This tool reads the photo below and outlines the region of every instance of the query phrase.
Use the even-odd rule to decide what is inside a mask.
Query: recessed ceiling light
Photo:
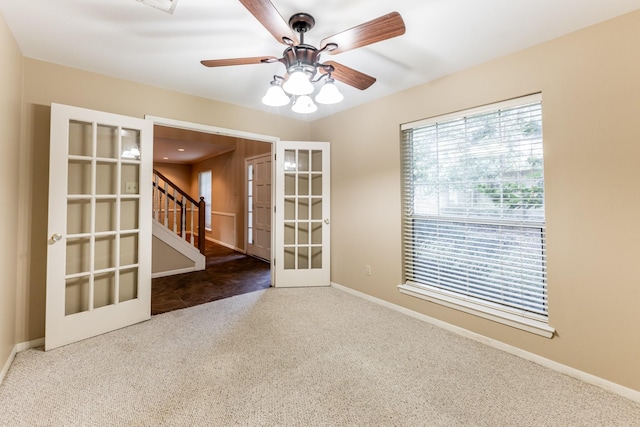
[[[183,148],[179,148],[178,150],[179,152],[183,152],[186,150]]]
[[[175,8],[178,0],[136,0],[142,3],[153,7],[159,9],[168,13],[173,14]]]

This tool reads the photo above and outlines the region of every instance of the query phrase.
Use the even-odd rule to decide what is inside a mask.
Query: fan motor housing
[[[316,69],[315,65],[318,57],[318,50],[314,46],[303,44],[293,47],[289,47],[284,51],[282,61],[284,63],[288,73],[292,73],[296,69],[301,68],[305,72],[311,76],[315,75]]]

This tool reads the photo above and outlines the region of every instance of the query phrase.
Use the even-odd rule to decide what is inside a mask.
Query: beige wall
[[[0,158],[0,192],[3,200],[0,204],[0,357],[0,372],[2,371],[16,343],[16,317],[15,312],[17,273],[18,210],[16,204],[19,198],[20,174],[18,167],[20,152],[20,134],[22,90],[22,74],[23,60],[19,49],[2,16],[0,15],[0,144],[2,151]]]
[[[194,268],[195,262],[189,259],[176,249],[155,236],[152,237],[152,273],[158,273],[171,271],[182,270],[189,268]]]
[[[154,169],[162,174],[190,196],[196,200],[198,200],[198,196],[197,185],[193,192],[191,186],[192,178],[192,165],[184,164],[158,163],[154,163]]]
[[[244,170],[245,166],[244,159],[271,151],[271,143],[239,139],[234,150],[193,165],[192,191],[197,194],[199,172],[208,170],[212,170],[212,212],[220,212],[235,214],[236,222],[235,230],[228,230],[228,227],[232,227],[232,222],[226,218],[212,218],[212,232],[207,232],[207,236],[219,241],[226,243],[231,232],[235,232],[236,242],[236,248],[246,251],[245,236],[245,204],[246,194]]]
[[[212,222],[212,230],[207,233],[207,237],[225,244],[232,244],[235,235],[235,248],[246,251],[245,236],[245,203],[246,193],[244,171],[246,158],[270,152],[271,148],[270,143],[237,138],[234,150],[221,154],[191,165],[163,163],[155,163],[153,167],[183,189],[194,199],[198,200],[198,176],[200,172],[210,170],[212,174],[212,193],[210,197],[212,204],[212,212],[219,212],[235,215],[235,230],[233,219],[228,216],[221,216],[213,215]]]
[[[312,138],[332,141],[332,281],[534,353],[640,391],[640,217],[640,141],[638,127],[640,111],[640,11],[439,80],[312,124]],[[548,263],[549,319],[558,336],[547,339],[401,294],[396,287],[402,281],[399,124],[540,91],[543,95],[543,112]],[[372,265],[373,276],[364,276],[364,264]]]
[[[44,337],[47,221],[48,153],[50,103],[60,103],[136,117],[151,115],[289,139],[310,139],[309,123],[271,115],[266,113],[230,105],[127,81],[107,77],[92,73],[25,58],[24,63],[24,110],[22,148],[25,153],[20,165],[26,178],[21,196],[23,203],[20,215],[27,225],[18,238],[19,252],[22,256],[18,274],[24,279],[17,283],[17,343]]]

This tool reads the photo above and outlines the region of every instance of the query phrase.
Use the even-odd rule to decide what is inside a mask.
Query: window
[[[204,197],[205,203],[205,230],[211,231],[211,206],[212,191],[211,187],[212,179],[212,175],[211,171],[203,171],[198,174],[198,179],[199,197]]]
[[[254,169],[254,164],[248,164],[247,167],[247,245],[254,245],[253,227],[254,215],[253,209],[254,203],[253,203]]]
[[[402,148],[404,284],[399,287],[402,292],[548,336],[554,334],[547,321],[546,256],[541,98],[539,94],[406,125],[402,129]]]

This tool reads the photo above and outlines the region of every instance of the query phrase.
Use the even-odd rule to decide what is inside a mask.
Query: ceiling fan
[[[309,13],[297,13],[291,16],[287,24],[270,0],[239,0],[276,39],[287,46],[280,58],[268,56],[205,60],[200,62],[207,67],[213,67],[280,62],[285,65],[286,72],[284,76],[275,76],[267,93],[263,99],[264,103],[271,106],[283,106],[294,100],[293,111],[300,113],[310,113],[318,109],[309,95],[315,90],[313,84],[324,79],[324,83],[316,98],[316,102],[326,104],[339,102],[344,98],[334,83],[336,80],[361,90],[365,90],[377,80],[373,77],[333,61],[320,62],[321,53],[335,54],[365,46],[401,35],[405,33],[405,26],[402,18],[398,12],[392,12],[329,37],[322,40],[319,48],[304,43],[304,35],[315,26],[315,20]]]

